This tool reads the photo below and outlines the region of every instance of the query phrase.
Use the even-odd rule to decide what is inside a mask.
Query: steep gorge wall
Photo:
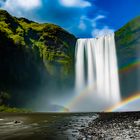
[[[120,80],[121,92],[123,97],[127,95],[127,96],[131,96],[133,94],[140,92],[140,17],[137,17],[128,23],[119,30],[116,33],[116,45],[117,49],[118,61],[120,72]]]
[[[75,51],[76,37],[58,26],[53,24],[41,24],[22,18],[17,18],[12,16],[4,10],[0,10],[0,91],[7,91],[12,94],[12,100],[17,106],[21,101],[26,102],[26,100],[36,94],[37,89],[45,86],[49,88],[50,86],[53,90],[56,86],[60,89],[72,87],[74,84],[74,65],[75,61],[74,59]],[[140,16],[131,21],[115,33],[118,61],[120,72],[120,79],[121,91],[123,96],[130,95],[140,91],[140,80],[139,75],[140,68],[139,64],[140,58]],[[46,93],[47,95],[47,88]]]

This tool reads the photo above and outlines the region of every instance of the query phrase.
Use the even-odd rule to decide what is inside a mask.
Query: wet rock
[[[87,125],[89,127],[84,128],[81,130],[80,131],[82,136],[84,136],[89,139],[90,139],[89,136],[91,136],[91,139],[96,140],[96,139],[103,140],[112,140],[117,138],[118,140],[125,139],[140,139],[140,130],[139,132],[140,126],[140,112],[132,112],[134,113],[128,112],[130,113],[100,113],[99,117],[95,120],[91,122]],[[82,128],[82,125],[81,126]]]
[[[81,127],[86,127],[83,125],[81,125]]]
[[[20,121],[14,120],[13,122],[14,124],[18,124],[22,122]]]

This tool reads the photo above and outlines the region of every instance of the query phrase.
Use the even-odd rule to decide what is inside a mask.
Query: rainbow
[[[127,71],[129,71],[133,69],[135,69],[135,68],[140,66],[140,60],[138,60],[133,62],[132,62],[124,66],[119,69],[119,73],[123,73]]]
[[[117,104],[106,110],[104,111],[107,112],[114,112],[122,108],[122,107],[127,105],[131,103],[136,100],[140,99],[140,93],[138,93],[125,99],[121,102]]]
[[[80,96],[76,96],[73,98],[67,103],[66,103],[65,107],[69,109],[73,108],[76,104],[82,100],[86,95],[87,97],[87,94],[90,90],[91,92],[91,88],[93,91],[93,87],[87,87],[78,95]],[[138,94],[137,94],[133,96],[129,97],[125,99],[121,102],[110,108],[104,111],[107,112],[112,112],[116,110],[120,107],[120,108],[124,105],[128,104],[128,103],[140,98],[140,93]],[[120,74],[130,71],[140,66],[140,60],[136,60],[138,61],[134,61],[120,68],[119,71]],[[60,112],[65,112],[65,110],[61,109]]]
[[[74,107],[75,105],[76,107],[76,103],[77,105],[80,101],[81,103],[82,98],[83,100],[85,96],[86,97],[88,92],[91,91],[95,90],[94,89],[93,86],[89,86],[87,87],[80,93],[78,94],[80,95],[76,96],[69,101],[65,106],[66,108],[70,109]],[[63,110],[63,109],[59,111],[61,112],[66,112]],[[94,86],[95,88],[95,85]]]

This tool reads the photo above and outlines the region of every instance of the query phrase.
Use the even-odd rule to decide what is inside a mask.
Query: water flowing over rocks
[[[47,140],[77,140],[79,136],[81,128],[82,129],[88,127],[89,122],[90,122],[98,117],[95,113],[63,113],[49,113],[32,113],[28,114],[0,114],[0,140],[11,140],[15,139],[30,140]]]
[[[129,112],[127,113],[92,113],[49,113],[51,114],[45,113],[41,113],[19,114],[0,114],[0,140],[13,140],[17,139],[28,140],[32,139],[35,140],[70,140],[140,140],[140,112]]]
[[[80,132],[81,132],[79,137],[78,140],[115,140],[139,140],[140,138],[140,112],[130,112],[126,113],[100,113],[98,118],[89,123],[87,128],[81,129]]]

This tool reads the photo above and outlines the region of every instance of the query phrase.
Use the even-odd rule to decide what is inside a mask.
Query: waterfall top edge
[[[107,34],[105,35],[99,36],[92,38],[80,38],[77,40],[93,40],[91,39],[97,40],[101,38],[103,38],[113,36],[116,34],[112,33],[111,34]]]

